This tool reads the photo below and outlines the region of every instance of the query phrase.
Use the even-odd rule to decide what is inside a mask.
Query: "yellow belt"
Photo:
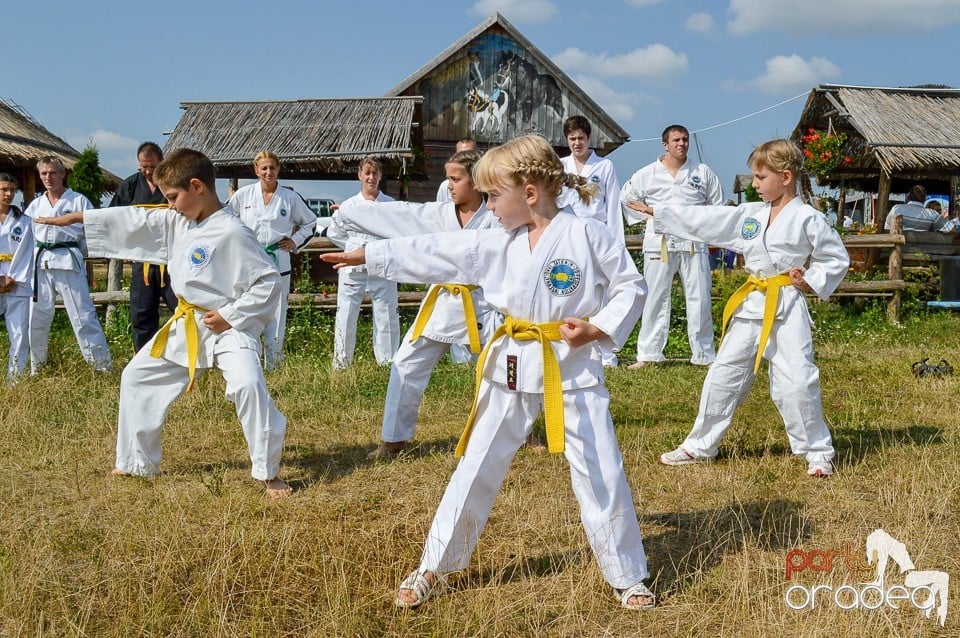
[[[669,259],[668,248],[668,240],[666,234],[661,234],[661,239],[660,254],[662,263],[667,263]],[[694,255],[696,253],[695,244],[691,241],[689,252],[690,255]]]
[[[436,301],[440,290],[445,290],[454,296],[461,296],[471,351],[475,355],[481,352],[480,336],[477,326],[477,318],[472,296],[469,292],[479,287],[462,284],[439,284],[431,287],[416,318],[411,337],[411,343],[419,338],[435,308]]]
[[[0,262],[11,262],[14,256],[13,254],[5,253],[0,253]]]
[[[193,390],[199,347],[199,334],[195,316],[196,312],[208,312],[207,309],[191,304],[182,298],[178,298],[178,305],[174,314],[158,332],[151,348],[150,355],[156,359],[163,356],[171,327],[178,318],[183,317],[187,345],[189,384],[187,389],[188,393]]]
[[[507,316],[502,324],[496,331],[478,358],[476,373],[476,387],[478,396],[486,359],[492,344],[500,337],[505,335],[519,341],[532,340],[538,341],[542,344],[543,372],[544,408],[548,449],[552,453],[564,452],[564,434],[563,401],[560,368],[550,341],[558,341],[562,338],[559,329],[563,322],[555,322],[536,324],[515,319]],[[463,456],[474,425],[477,408],[477,398],[475,397],[471,412],[455,453],[457,457]]]
[[[758,371],[762,358],[774,321],[778,304],[779,288],[791,284],[790,276],[785,273],[767,278],[759,278],[752,275],[748,277],[747,282],[734,292],[726,304],[723,312],[721,342],[725,335],[726,328],[733,314],[751,292],[760,291],[765,294],[765,305],[758,351],[756,357],[754,373]]]

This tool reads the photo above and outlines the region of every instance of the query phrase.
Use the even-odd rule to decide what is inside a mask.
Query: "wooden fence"
[[[888,297],[887,317],[890,321],[898,322],[900,317],[901,293],[906,287],[903,277],[903,247],[907,241],[900,229],[900,219],[896,217],[891,234],[853,235],[844,236],[843,241],[852,256],[865,254],[865,261],[869,263],[872,252],[888,260],[888,279],[872,281],[843,282],[833,297]],[[317,270],[326,273],[319,275],[323,280],[335,282],[336,277],[331,267],[320,261],[313,256],[340,250],[329,239],[317,237],[311,240],[302,251],[309,257],[305,261]],[[293,306],[310,304],[314,307],[332,309],[336,307],[336,293],[290,293],[289,304]],[[105,292],[93,292],[92,297],[96,305],[129,303],[129,293],[121,290],[109,290]],[[417,307],[422,300],[424,292],[399,292],[399,302],[402,307]],[[642,251],[643,235],[626,235],[626,248],[632,252]],[[107,260],[97,260],[103,264]]]

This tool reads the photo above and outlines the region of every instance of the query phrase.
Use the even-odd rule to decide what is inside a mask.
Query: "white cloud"
[[[141,142],[139,141],[108,130],[98,129],[91,133],[77,133],[69,135],[66,139],[71,146],[81,151],[92,142],[98,151],[100,166],[106,169],[122,178],[137,170],[136,150]]]
[[[700,12],[692,14],[688,17],[685,23],[685,27],[687,31],[698,33],[708,33],[712,31],[714,27],[714,21],[712,15],[707,12]]]
[[[628,0],[628,4],[639,7],[644,7],[649,6],[660,3],[663,0]]]
[[[620,123],[632,120],[635,115],[635,107],[642,104],[657,105],[661,104],[661,100],[654,96],[643,93],[619,93],[601,80],[595,77],[584,75],[578,75],[572,78],[576,84],[612,117]]]
[[[730,32],[740,35],[767,30],[807,33],[828,31],[833,33],[866,32],[896,32],[913,29],[935,28],[948,24],[960,24],[960,3],[954,0],[802,0],[730,0],[729,12],[733,16],[728,25]]]
[[[570,70],[608,77],[639,77],[658,78],[674,76],[687,70],[688,62],[686,54],[675,52],[665,45],[657,43],[642,49],[636,49],[626,54],[611,56],[604,52],[595,54],[586,52],[576,48],[570,48],[553,57],[553,61],[565,70]]]
[[[512,22],[525,23],[537,23],[546,21],[556,13],[557,7],[553,0],[478,0],[470,7],[469,12],[473,15],[485,18],[498,12]]]
[[[777,94],[800,91],[806,88],[810,88],[827,80],[835,79],[841,75],[841,69],[827,58],[815,57],[805,60],[798,55],[794,54],[789,56],[776,56],[767,60],[765,64],[766,70],[763,74],[748,82],[745,87],[756,89],[766,93]],[[744,87],[729,82],[726,87],[731,90],[737,90]]]

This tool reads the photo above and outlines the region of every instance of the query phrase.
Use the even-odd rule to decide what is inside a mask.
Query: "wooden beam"
[[[878,191],[878,198],[875,217],[876,222],[875,224],[878,229],[884,229],[887,214],[889,210],[889,200],[891,192],[891,175],[885,170],[881,172]]]

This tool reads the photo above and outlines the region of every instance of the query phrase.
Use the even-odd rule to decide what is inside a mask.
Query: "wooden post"
[[[892,247],[889,260],[888,273],[888,278],[893,281],[902,279],[902,257],[903,243],[897,243]],[[901,317],[901,292],[898,288],[893,293],[888,302],[887,311],[887,318],[890,323],[899,324]],[[892,220],[890,231],[891,235],[903,235],[902,227],[903,223],[902,216],[899,215]]]
[[[123,261],[118,259],[111,259],[108,264],[107,287],[108,292],[122,291],[122,287]],[[106,322],[109,323],[112,321],[116,308],[116,304],[107,304],[106,315]]]
[[[37,172],[34,166],[31,165],[24,170],[24,178],[21,185],[21,189],[23,194],[23,198],[24,210],[36,196],[36,188]]]
[[[238,178],[234,177],[230,177],[228,183],[228,188],[227,195],[228,199],[233,196],[233,194],[239,189],[238,182]]]
[[[958,201],[960,201],[960,178],[956,175],[951,175],[949,185],[950,208],[949,213],[952,217],[957,211]]]
[[[844,211],[846,203],[846,188],[841,179],[838,196],[837,207],[837,217],[836,228],[842,228],[845,215]]]
[[[889,202],[891,191],[891,184],[892,180],[891,175],[882,169],[880,176],[878,198],[875,214],[875,225],[878,231],[884,228],[887,215],[889,208]]]

